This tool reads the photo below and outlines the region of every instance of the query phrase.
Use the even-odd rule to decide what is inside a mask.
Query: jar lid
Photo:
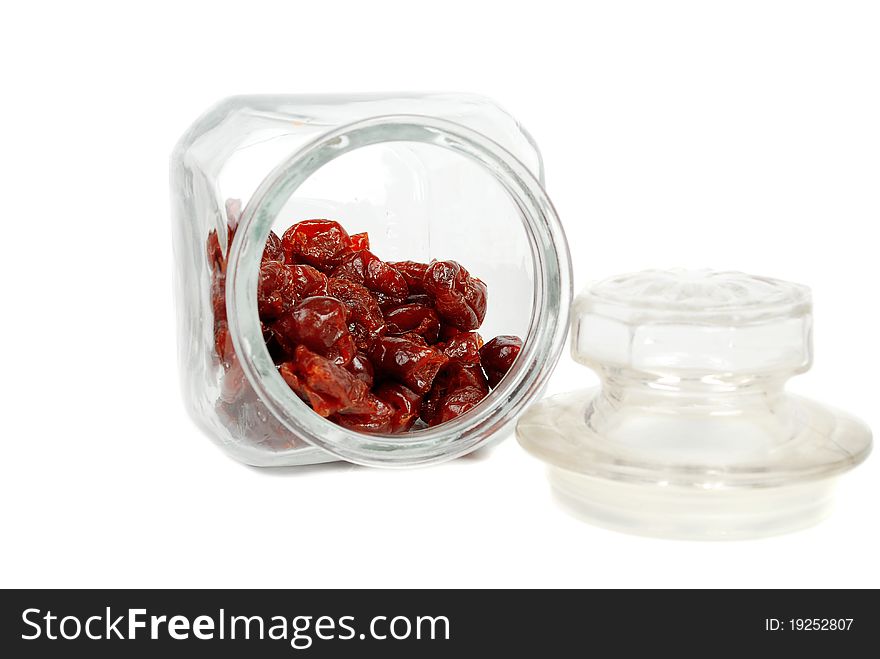
[[[814,522],[827,512],[832,479],[865,459],[871,448],[871,430],[853,417],[784,391],[785,380],[808,369],[812,358],[812,308],[809,288],[797,284],[735,272],[669,270],[620,275],[594,285],[575,299],[572,322],[572,352],[575,359],[600,374],[601,387],[548,398],[532,407],[521,419],[516,432],[523,448],[551,465],[550,478],[556,494],[569,509],[592,522],[626,531],[666,536],[706,538],[751,536],[786,531]]]

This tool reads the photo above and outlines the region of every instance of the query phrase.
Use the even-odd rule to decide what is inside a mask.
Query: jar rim
[[[411,466],[442,462],[475,450],[508,429],[525,407],[539,396],[560,356],[567,331],[572,285],[571,263],[565,235],[556,212],[541,183],[521,161],[493,140],[471,129],[442,118],[418,115],[384,115],[361,120],[330,130],[289,156],[264,179],[243,211],[228,259],[226,299],[230,334],[245,375],[259,397],[284,426],[302,440],[348,462],[373,466]],[[469,158],[490,172],[515,202],[526,229],[535,271],[535,298],[523,348],[509,373],[492,393],[470,412],[440,425],[399,435],[369,434],[347,429],[317,415],[293,392],[277,371],[264,342],[257,309],[257,285],[261,258],[270,230],[286,202],[308,178],[326,164],[350,151],[386,142],[412,142],[436,145]],[[503,399],[504,406],[492,404]]]

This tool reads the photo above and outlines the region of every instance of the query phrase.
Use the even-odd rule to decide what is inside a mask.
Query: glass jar
[[[486,98],[462,94],[396,95],[246,96],[227,98],[203,115],[180,140],[172,156],[173,221],[180,366],[187,409],[199,426],[235,459],[256,466],[299,465],[341,459],[365,465],[399,466],[429,464],[454,458],[509,434],[516,416],[539,395],[559,357],[565,337],[571,292],[570,260],[563,230],[543,187],[543,170],[539,150],[526,131],[508,114]],[[474,409],[446,423],[395,436],[349,431],[316,414],[285,384],[266,347],[257,310],[257,286],[261,256],[271,229],[280,235],[291,224],[309,218],[334,218],[351,232],[369,232],[372,250],[386,261],[456,259],[488,285],[489,303],[481,335],[516,334],[525,340],[521,352],[503,381]]]

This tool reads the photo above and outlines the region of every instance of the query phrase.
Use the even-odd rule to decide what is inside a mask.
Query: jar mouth
[[[301,439],[347,461],[368,466],[408,466],[438,463],[468,453],[508,429],[521,411],[540,394],[561,353],[566,335],[571,294],[571,264],[563,229],[554,208],[540,182],[523,163],[493,140],[451,121],[421,115],[390,115],[370,118],[331,130],[290,156],[265,178],[244,209],[229,256],[226,289],[229,330],[243,370],[254,390],[280,422]],[[353,150],[387,142],[412,142],[434,145],[462,155],[481,165],[503,186],[518,209],[525,228],[534,266],[535,292],[531,316],[521,352],[503,381],[473,410],[441,425],[395,435],[362,433],[339,426],[317,414],[296,395],[279,374],[265,344],[258,316],[257,287],[262,253],[274,221],[295,191],[324,165]]]

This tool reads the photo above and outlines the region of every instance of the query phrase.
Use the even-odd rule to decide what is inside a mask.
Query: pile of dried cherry
[[[280,237],[270,232],[261,262],[258,292],[259,315],[267,347],[284,380],[315,412],[347,428],[365,432],[400,433],[421,425],[436,426],[467,412],[485,398],[509,370],[523,343],[517,336],[499,336],[484,344],[477,331],[485,318],[487,307],[487,286],[455,261],[385,262],[371,251],[367,233],[349,234],[337,221],[317,219],[295,223]],[[223,290],[214,267],[215,344],[220,361],[228,364],[230,348],[224,309],[217,309]]]

